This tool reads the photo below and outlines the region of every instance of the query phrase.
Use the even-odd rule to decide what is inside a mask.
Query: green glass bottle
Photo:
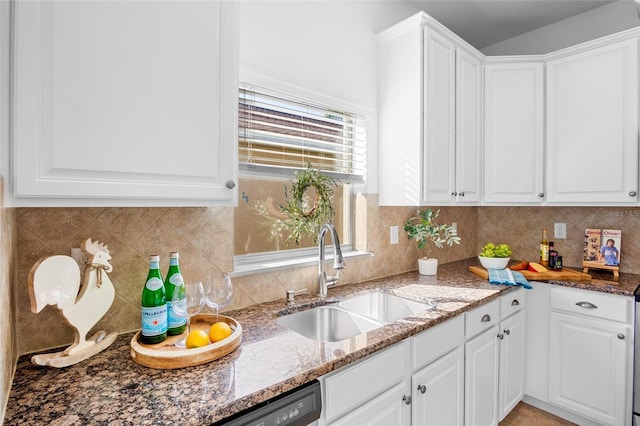
[[[151,255],[149,271],[145,285],[142,294],[142,319],[141,342],[149,344],[153,344],[161,342],[165,340],[167,336],[167,307],[166,296],[163,282],[159,267],[159,255]]]
[[[171,252],[169,267],[164,284],[167,302],[167,312],[168,322],[167,335],[180,335],[186,330],[186,318],[176,315],[172,308],[172,301],[174,301],[174,293],[177,292],[177,296],[182,300],[186,299],[184,281],[179,268],[179,252]]]

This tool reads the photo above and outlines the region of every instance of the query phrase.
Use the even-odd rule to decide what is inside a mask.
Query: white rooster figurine
[[[116,332],[107,335],[106,331],[99,331],[90,338],[86,338],[87,333],[106,313],[113,303],[115,292],[113,285],[107,274],[113,270],[109,262],[110,258],[108,247],[98,242],[92,242],[90,237],[84,243],[84,251],[91,255],[88,260],[82,287],[79,266],[73,258],[63,255],[52,256],[40,260],[31,269],[29,276],[29,287],[32,312],[38,313],[47,305],[56,305],[65,319],[74,329],[75,338],[74,343],[61,352],[33,356],[31,361],[37,364],[63,367],[77,363],[101,351],[110,345],[118,337]]]

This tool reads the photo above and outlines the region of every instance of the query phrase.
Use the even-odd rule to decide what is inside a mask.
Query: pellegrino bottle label
[[[141,334],[144,336],[156,336],[167,332],[167,305],[152,307],[142,307],[142,330]]]
[[[163,287],[163,283],[161,279],[156,277],[151,277],[153,278],[148,279],[145,285],[148,289],[152,291],[156,291]]]

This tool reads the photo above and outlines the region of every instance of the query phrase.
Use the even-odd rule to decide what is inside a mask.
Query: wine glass
[[[177,287],[174,291],[172,299],[172,307],[176,315],[181,317],[185,317],[187,322],[186,335],[184,338],[178,340],[175,344],[176,347],[185,348],[186,346],[186,337],[190,332],[190,318],[201,311],[205,304],[205,296],[202,282],[186,283],[183,288],[179,292]]]
[[[226,273],[222,279],[216,279],[212,276],[207,277],[207,280],[205,286],[205,301],[208,306],[216,310],[216,321],[219,321],[219,309],[227,305],[231,302],[233,294],[233,290],[230,277]]]

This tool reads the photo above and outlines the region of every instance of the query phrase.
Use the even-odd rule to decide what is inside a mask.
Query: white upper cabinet
[[[548,188],[547,201],[563,203],[636,203],[638,199],[638,39],[634,38],[607,44],[599,43],[599,47],[582,46],[577,50],[568,49],[552,57],[547,64],[547,138],[546,163]]]
[[[488,203],[532,203],[544,201],[544,166],[543,162],[544,138],[544,69],[542,61],[515,63],[511,62],[489,63],[485,65],[485,79],[484,200]]]
[[[15,1],[13,84],[13,195],[15,205],[170,205],[235,204],[234,182],[237,178],[237,13],[233,2],[217,1],[197,2]]]
[[[483,93],[482,70],[483,64],[477,55],[462,48],[458,48],[456,52],[456,130],[455,195],[458,201],[465,202],[477,202],[481,200],[482,186],[482,107]]]
[[[481,184],[481,139],[482,69],[483,55],[424,13],[419,13],[378,35],[379,121],[379,201],[381,205],[402,205],[447,204],[479,201]]]

